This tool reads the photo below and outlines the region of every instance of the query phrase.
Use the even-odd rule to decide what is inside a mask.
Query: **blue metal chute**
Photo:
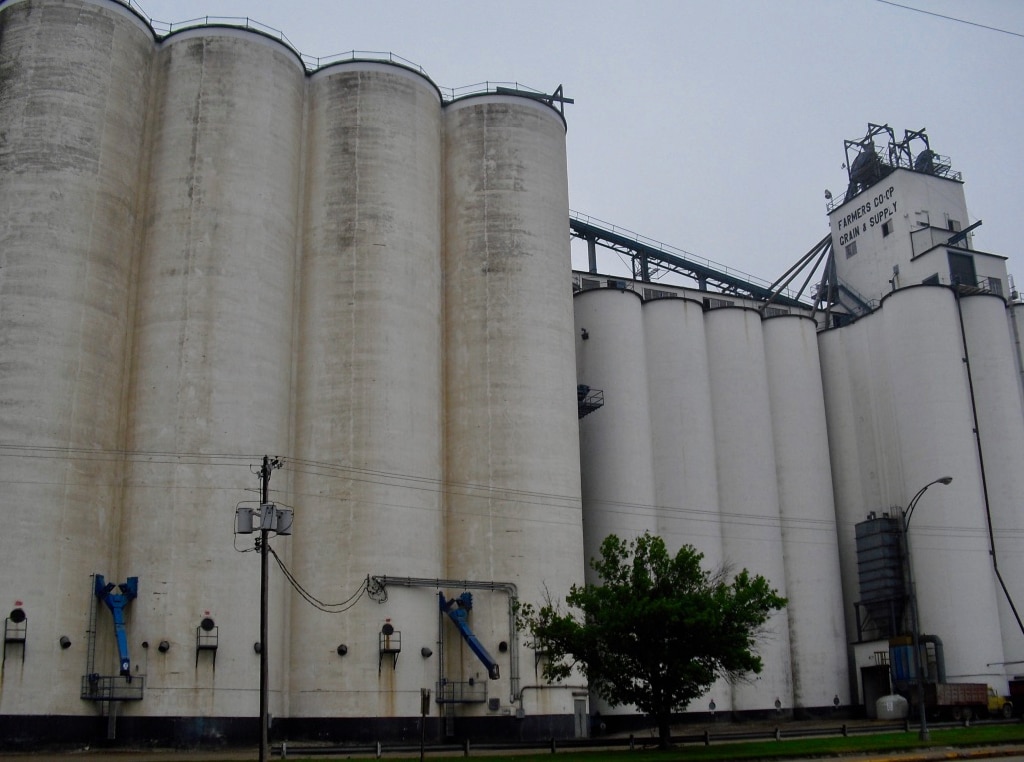
[[[130,662],[124,616],[124,609],[131,601],[137,597],[138,589],[138,577],[129,577],[125,583],[115,584],[106,582],[103,575],[95,575],[95,594],[111,611],[114,623],[115,633],[120,662],[120,674],[131,680]],[[120,593],[114,593],[115,588],[119,589]]]
[[[468,622],[468,614],[472,607],[472,594],[468,592],[462,593],[458,598],[446,599],[444,593],[438,591],[440,608],[451,619],[470,648],[485,666],[491,679],[499,679],[499,665],[489,653],[470,628]]]

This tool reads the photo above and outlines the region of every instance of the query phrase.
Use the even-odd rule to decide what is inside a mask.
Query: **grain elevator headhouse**
[[[978,290],[1004,295],[1009,295],[1004,257],[975,250],[972,233],[982,221],[969,224],[961,174],[953,169],[948,158],[932,150],[925,130],[906,130],[900,140],[890,126],[870,124],[863,138],[844,141],[849,182],[846,192],[829,200],[829,217],[834,250],[833,299],[855,316],[871,310],[886,293],[917,283],[952,285],[966,292]]]

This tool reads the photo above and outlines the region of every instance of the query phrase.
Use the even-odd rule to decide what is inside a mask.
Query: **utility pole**
[[[269,723],[268,696],[268,566],[269,555],[268,539],[271,522],[267,520],[269,500],[269,482],[272,471],[282,466],[280,459],[271,459],[265,455],[259,474],[261,485],[261,518],[260,535],[257,541],[257,547],[261,557],[260,643],[260,694],[259,698],[260,732],[259,762],[267,762],[269,755],[268,727]]]

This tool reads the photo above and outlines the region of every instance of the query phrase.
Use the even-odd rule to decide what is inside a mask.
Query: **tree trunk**
[[[657,720],[659,736],[659,748],[663,749],[667,749],[671,747],[671,737],[670,714],[658,715]]]

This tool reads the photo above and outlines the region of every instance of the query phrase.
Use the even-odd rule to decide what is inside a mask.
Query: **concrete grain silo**
[[[827,449],[821,446],[828,439],[815,322],[808,317],[787,315],[768,318],[763,323],[765,353],[782,527],[783,557],[786,574],[787,609],[792,660],[794,707],[799,711],[849,705],[846,645],[831,468]]]
[[[80,685],[86,670],[88,615],[93,572],[115,577],[122,573],[117,554],[127,352],[132,323],[133,285],[142,211],[140,189],[153,40],[150,30],[132,13],[116,3],[28,2],[6,2],[0,10],[0,361],[0,480],[4,485],[4,528],[0,535],[0,555],[4,569],[3,618],[14,628],[5,632],[0,715],[17,716],[19,733],[54,739],[80,737],[88,731],[95,707],[80,699]],[[67,719],[57,727],[53,715]]]
[[[547,589],[559,598],[583,576],[577,420],[568,231],[568,206],[564,119],[552,107],[527,98],[492,94],[462,98],[446,105],[444,117],[444,184],[446,576],[453,579],[502,583],[502,590],[476,592],[469,624],[496,660],[502,676],[486,689],[499,708],[516,701],[529,726],[532,717],[572,713],[585,722],[586,700],[574,701],[569,689],[528,691],[522,672],[535,661],[511,627],[506,583],[513,583],[524,600],[541,601]],[[487,679],[487,670],[445,624],[446,668],[454,681]],[[480,714],[483,707],[463,706],[465,714]]]
[[[720,511],[724,561],[736,569],[747,568],[753,574],[762,574],[783,597],[787,593],[770,401],[761,318],[756,310],[729,307],[710,310],[705,317]],[[754,681],[734,684],[732,698],[734,711],[781,709],[789,712],[793,707],[790,646],[786,611],[773,613],[757,646],[764,667]]]
[[[953,476],[952,485],[930,489],[912,515],[909,535],[922,632],[938,634],[944,644],[946,662],[954,666],[957,681],[1003,682],[1002,669],[992,666],[1003,662],[1002,642],[998,626],[999,616],[988,544],[981,471],[978,462],[967,372],[965,364],[955,294],[949,288],[922,286],[898,290],[884,299],[879,312],[886,337],[884,348],[891,376],[892,411],[898,434],[900,464],[903,481],[899,492],[889,495],[891,503],[905,507],[917,490],[942,476]]]
[[[324,603],[342,602],[359,590],[368,575],[443,578],[442,317],[442,184],[441,97],[433,83],[418,73],[397,65],[355,61],[324,68],[309,77],[307,116],[296,414],[296,530],[291,540],[295,572]],[[328,719],[340,717],[346,733],[355,738],[373,731],[361,718],[411,717],[419,713],[419,690],[436,682],[437,661],[420,657],[421,647],[436,648],[439,611],[432,589],[389,586],[385,604],[364,599],[346,613],[326,613],[295,596],[291,612],[290,711],[316,733]],[[381,635],[386,624],[399,634],[393,637]]]
[[[1024,491],[1024,423],[1013,340],[1005,301],[996,294],[977,294],[959,299],[965,348],[971,382],[970,386],[980,446],[979,459],[984,470],[983,497],[989,533],[987,539],[992,548],[991,565],[995,578],[1005,662],[1013,666],[1024,659],[1024,636],[1014,608],[1019,612],[1024,588],[1024,559],[1019,551],[1018,538],[1024,534],[1024,517],[1019,509],[1019,497]]]
[[[708,357],[702,303],[692,299],[662,298],[645,303],[643,313],[652,442],[651,452],[656,510],[656,533],[663,538],[671,554],[684,545],[690,545],[703,555],[702,568],[714,574],[724,563],[718,495]],[[731,687],[721,679],[702,697],[693,701],[692,711],[705,711],[712,700],[718,713],[731,711]]]
[[[599,558],[601,542],[612,533],[624,540],[631,540],[645,532],[657,533],[658,525],[653,466],[651,414],[644,333],[643,302],[635,292],[613,288],[586,290],[576,294],[574,301],[577,349],[578,379],[593,388],[602,390],[606,399],[616,401],[580,421],[581,470],[584,500],[583,526],[586,559]],[[598,583],[596,572],[587,567],[587,582]]]
[[[652,464],[655,486],[654,503],[657,507],[657,532],[665,541],[671,553],[683,545],[691,545],[704,555],[704,568],[717,569],[722,563],[721,529],[718,517],[718,488],[715,468],[711,398],[703,306],[695,300],[670,298],[645,302],[643,315],[652,438]]]
[[[257,33],[216,27],[187,30],[164,40],[155,56],[145,218],[138,269],[126,449],[135,454],[127,466],[120,548],[122,574],[139,576],[138,600],[133,604],[132,639],[149,641],[141,666],[147,681],[145,698],[122,708],[124,732],[133,716],[248,718],[258,709],[258,657],[252,645],[259,640],[259,557],[232,552],[244,546],[224,512],[260,485],[250,469],[253,457],[210,459],[215,454],[289,452],[294,271],[298,234],[299,178],[304,71],[293,51]],[[286,609],[279,575],[273,582],[270,657],[273,713],[284,711],[283,680]]]
[[[433,690],[423,726],[428,741],[584,737],[597,712],[624,727],[641,723],[635,709],[595,702],[582,675],[552,684],[514,615],[514,602],[561,602],[572,585],[599,579],[585,567],[609,533],[629,541],[645,531],[703,552],[705,569],[749,568],[789,599],[755,644],[765,668],[748,682],[716,685],[685,711],[797,717],[890,689],[887,638],[907,635],[909,592],[893,588],[893,622],[860,601],[857,525],[916,505],[909,533],[921,626],[948,682],[985,682],[1003,691],[1024,647],[1012,601],[1022,576],[1017,499],[1024,489],[1024,319],[999,256],[975,250],[959,177],[912,131],[883,155],[868,149],[887,125],[847,144],[851,189],[828,210],[839,254],[829,264],[827,331],[794,299],[767,308],[740,278],[697,266],[698,288],[640,282],[571,271],[568,233],[632,251],[645,280],[652,257],[678,271],[694,263],[569,215],[562,96],[501,89],[454,98],[412,65],[354,58],[320,66],[248,19],[157,33],[131,5],[113,0],[0,0],[0,463],[4,636],[0,673],[0,746],[138,741],[190,746],[254,741],[260,707],[260,654],[267,655],[274,740],[418,741],[422,688]],[[262,502],[256,470],[263,455],[281,457],[268,500],[295,512],[291,532],[272,536],[268,637],[260,634],[260,554],[232,521],[236,506]],[[587,392],[603,393],[604,405],[586,408]]]

